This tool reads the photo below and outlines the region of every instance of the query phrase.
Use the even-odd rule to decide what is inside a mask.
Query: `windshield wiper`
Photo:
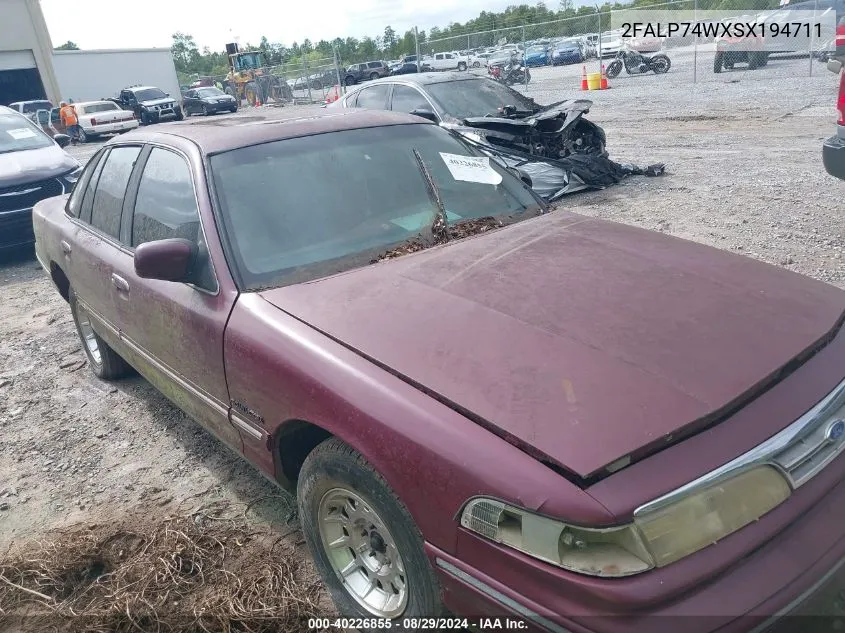
[[[450,238],[447,213],[438,189],[433,179],[418,150],[414,147],[412,150],[420,170],[425,180],[429,195],[435,205],[437,212],[433,223],[430,230],[436,239],[448,242]]]

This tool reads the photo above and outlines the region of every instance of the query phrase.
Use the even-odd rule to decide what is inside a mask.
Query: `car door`
[[[123,283],[113,294],[118,304],[121,340],[130,363],[155,386],[185,412],[239,452],[243,448],[240,434],[229,420],[229,400],[223,365],[223,337],[226,323],[237,293],[221,291],[206,245],[206,239],[200,219],[197,186],[186,156],[171,148],[148,145],[130,184],[122,240],[128,246],[120,255],[116,270]],[[134,251],[140,244],[168,238],[181,238],[190,241],[198,251],[192,284],[140,278],[134,271]]]
[[[123,249],[119,240],[124,200],[131,173],[141,151],[141,145],[128,145],[106,149],[98,157],[78,199],[74,193],[73,204],[79,204],[78,216],[69,224],[68,235],[63,235],[60,245],[64,259],[63,266],[73,290],[92,318],[94,330],[118,351],[119,316],[112,292],[121,284],[114,267]]]
[[[189,114],[193,113],[193,112],[196,107],[196,103],[198,94],[196,90],[190,90],[185,93],[183,100],[183,106],[185,113]]]

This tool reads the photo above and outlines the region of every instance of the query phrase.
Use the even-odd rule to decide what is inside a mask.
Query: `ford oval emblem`
[[[825,433],[825,436],[828,441],[833,442],[837,441],[845,435],[845,421],[840,419],[835,421],[829,425]]]

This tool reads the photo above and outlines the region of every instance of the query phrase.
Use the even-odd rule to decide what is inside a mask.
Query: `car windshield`
[[[441,108],[444,113],[458,120],[476,116],[497,115],[504,106],[515,106],[518,112],[536,112],[540,107],[535,102],[503,84],[487,78],[434,83],[427,86],[428,91]]]
[[[53,145],[53,141],[27,119],[18,114],[0,114],[0,154],[43,148]]]
[[[224,92],[215,87],[208,87],[197,90],[198,97],[218,97],[226,95]]]
[[[140,102],[152,100],[166,98],[165,92],[157,88],[149,88],[147,89],[139,90],[135,93],[136,99]]]
[[[441,213],[423,171],[429,172],[453,230],[472,220],[508,223],[538,214],[544,208],[526,185],[490,160],[481,158],[483,165],[473,167],[461,159],[480,155],[441,127],[423,123],[350,130],[278,141],[229,151],[210,157],[212,178],[220,205],[221,217],[244,289],[251,290],[303,282],[369,264],[395,248],[434,238],[433,226]],[[415,150],[427,169],[420,168]]]
[[[114,103],[108,102],[103,103],[99,103],[91,104],[86,105],[82,108],[84,113],[88,114],[102,112],[112,111],[120,109]]]

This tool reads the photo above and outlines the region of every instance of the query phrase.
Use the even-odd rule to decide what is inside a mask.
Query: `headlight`
[[[715,542],[755,521],[787,499],[791,493],[790,485],[778,471],[769,466],[761,466],[737,475],[715,485],[696,492],[662,508],[635,513],[634,525],[638,527],[653,554],[656,566],[661,567],[695,552]]]
[[[791,493],[790,485],[778,471],[768,466],[762,466],[739,474],[667,505],[649,504],[638,510],[632,523],[608,528],[591,528],[572,525],[518,508],[494,499],[482,498],[471,500],[461,514],[461,525],[479,535],[570,571],[592,576],[621,577],[641,573],[653,568],[664,566],[715,543],[761,517],[787,499]]]

